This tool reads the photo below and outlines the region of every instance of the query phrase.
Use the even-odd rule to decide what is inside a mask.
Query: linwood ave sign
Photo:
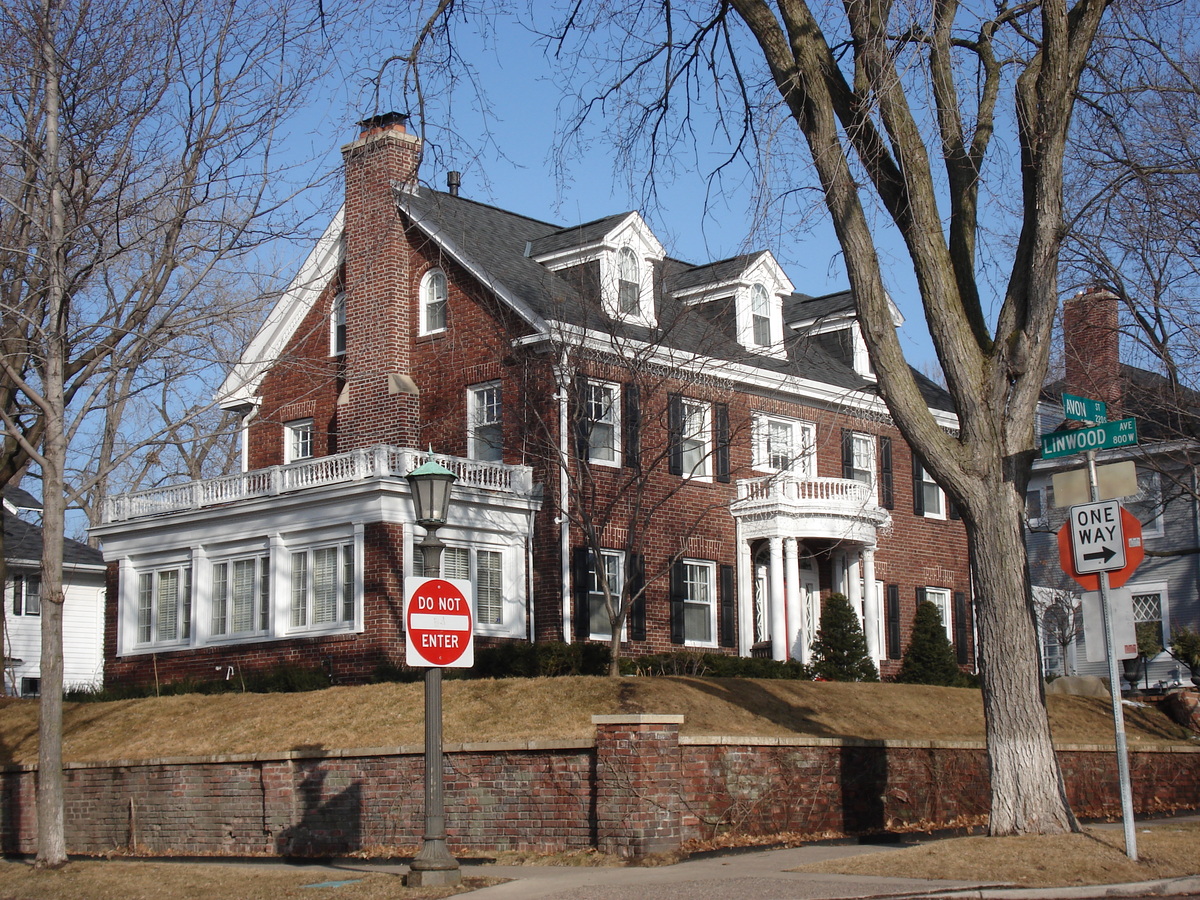
[[[1079,429],[1049,433],[1042,436],[1042,457],[1046,459],[1069,455],[1080,452],[1116,448],[1136,445],[1138,441],[1135,418],[1125,418],[1115,421]]]

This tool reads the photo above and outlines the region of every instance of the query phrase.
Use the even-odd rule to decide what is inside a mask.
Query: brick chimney
[[[1063,325],[1065,360],[1065,379],[1068,392],[1107,402],[1109,421],[1120,416],[1122,403],[1122,383],[1120,375],[1120,336],[1118,324],[1118,296],[1105,288],[1093,287],[1079,293],[1063,304]]]
[[[344,451],[382,443],[416,447],[418,411],[416,396],[393,390],[399,376],[408,376],[417,286],[412,277],[412,252],[394,201],[393,187],[415,186],[422,142],[404,129],[408,117],[394,112],[364,119],[358,139],[342,148],[345,167],[345,202],[344,229],[347,350],[345,361],[346,390],[338,404],[338,451]]]

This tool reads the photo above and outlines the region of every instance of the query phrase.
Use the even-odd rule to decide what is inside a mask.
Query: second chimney
[[[1119,296],[1104,288],[1093,287],[1076,295],[1063,304],[1063,326],[1065,361],[1065,378],[1067,391],[1085,397],[1104,401],[1108,406],[1109,421],[1120,416],[1122,401],[1122,383],[1120,371],[1120,337],[1118,316]]]

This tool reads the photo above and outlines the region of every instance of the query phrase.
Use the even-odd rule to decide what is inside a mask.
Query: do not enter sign
[[[455,579],[410,577],[405,580],[406,595],[405,612],[406,640],[406,663],[411,666],[424,667],[469,667],[473,665],[473,614],[468,598],[471,594],[471,582]]]

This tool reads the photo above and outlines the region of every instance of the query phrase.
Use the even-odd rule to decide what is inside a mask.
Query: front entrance
[[[819,622],[820,610],[820,580],[817,561],[814,555],[803,543],[797,542],[799,585],[797,597],[798,603],[788,605],[786,596],[778,599],[785,609],[794,609],[801,621],[787,623],[787,632],[794,642],[788,649],[789,658],[807,661],[811,643]],[[771,657],[771,563],[769,542],[761,541],[754,552],[753,607],[753,631],[752,656]]]

